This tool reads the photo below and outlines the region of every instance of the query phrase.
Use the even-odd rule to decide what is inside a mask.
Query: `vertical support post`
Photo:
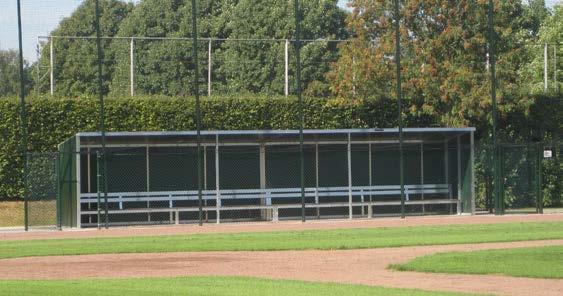
[[[319,146],[318,141],[315,145],[315,178],[316,182],[315,195],[315,202],[318,206],[319,202],[319,198],[318,194],[319,186]],[[317,205],[316,212],[317,215],[317,219],[320,219],[320,209]]]
[[[211,96],[212,90],[212,42],[211,37],[208,42],[208,85],[208,96]]]
[[[299,2],[299,0],[294,1],[295,28],[296,28],[295,34],[296,44],[295,42],[296,62],[296,93],[298,98],[299,106],[299,118],[300,122],[299,127],[299,135],[300,165],[300,180],[301,186],[302,222],[305,222],[306,218],[305,216],[306,212],[305,205],[305,186],[304,163],[304,147],[303,143],[304,139],[303,131],[304,127],[304,121],[303,100],[301,90],[301,35],[301,12]]]
[[[101,230],[101,209],[100,205],[101,201],[101,188],[102,178],[101,171],[102,157],[100,153],[100,151],[96,151],[96,155],[97,167],[96,166],[97,171],[96,175],[97,179],[97,228]]]
[[[216,137],[215,150],[215,175],[216,197],[216,223],[219,224],[220,222],[220,210],[221,206],[220,189],[220,169],[219,164],[220,166],[219,157],[219,136],[217,133]]]
[[[422,141],[420,144],[420,166],[421,170],[420,181],[422,187],[421,196],[421,200],[424,200],[424,191],[425,193],[424,186],[424,145]],[[422,212],[425,213],[425,206],[423,203],[422,208]]]
[[[145,150],[146,156],[145,154],[146,173],[146,191],[149,192],[150,192],[150,166],[149,151],[149,147],[150,146],[146,145]],[[151,219],[151,213],[149,210],[148,215],[148,220],[150,223]],[[150,209],[150,201],[147,201],[147,208]],[[172,215],[171,211],[169,214]]]
[[[193,83],[195,100],[196,100],[196,117],[197,139],[197,167],[198,191],[199,221],[199,225],[202,226],[203,224],[203,220],[202,209],[203,205],[202,198],[202,176],[201,169],[202,171],[201,150],[201,110],[199,92],[199,74],[198,57],[197,14],[197,9],[196,0],[192,0],[192,27],[193,49],[194,70],[195,70]]]
[[[548,90],[548,45],[546,42],[544,45],[544,91],[547,92]]]
[[[543,214],[543,192],[542,187],[543,187],[542,183],[543,179],[542,177],[543,167],[542,156],[543,158],[543,146],[541,141],[537,145],[537,151],[536,155],[537,163],[537,170],[536,174],[537,178],[536,187],[537,185],[536,191],[537,199],[536,203],[537,209],[537,213],[542,214]]]
[[[471,184],[470,182],[471,190],[471,215],[475,215],[476,208],[475,191],[475,138],[474,133],[475,132],[471,131],[470,140],[470,154],[471,176]]]
[[[204,145],[203,148],[203,190],[207,191],[207,146]],[[205,218],[206,224],[209,220],[209,212],[207,209],[205,212]],[[207,199],[204,199],[204,205],[206,209],[208,204]]]
[[[553,60],[554,74],[554,78],[553,78],[555,86],[556,87],[554,89],[557,94],[559,91],[559,84],[557,78],[557,72],[558,68],[557,59],[557,55],[558,43],[555,43],[554,45],[553,56],[554,62]]]
[[[289,40],[286,39],[285,42],[285,49],[284,53],[285,61],[285,96],[289,96]]]
[[[90,193],[92,192],[91,183],[91,150],[89,146],[87,149],[87,192]],[[88,222],[91,223],[92,223],[92,216],[90,215],[88,215]],[[91,210],[91,203],[88,203],[88,210]]]
[[[398,115],[399,135],[399,162],[400,180],[401,202],[401,218],[405,219],[405,192],[403,158],[403,129],[402,106],[402,99],[401,76],[401,55],[400,32],[400,11],[399,0],[394,0],[395,8],[395,26],[396,50],[395,54],[396,68],[397,90]]]
[[[134,38],[131,38],[130,43],[130,95],[133,97],[135,94],[135,71],[134,52]]]
[[[368,144],[368,176],[369,180],[368,183],[370,187],[370,191],[371,191],[373,186],[372,167],[372,145],[371,140]],[[370,205],[368,207],[368,218],[372,218],[373,211],[371,203],[372,203],[372,196],[370,193],[369,198]]]
[[[55,87],[54,74],[54,39],[51,35],[51,37],[49,37],[50,51],[50,61],[49,59],[50,65],[50,69],[49,67],[50,75],[50,93],[52,97],[54,94]]]
[[[352,167],[351,160],[352,162],[351,155],[351,137],[350,133],[348,133],[347,146],[347,157],[348,177],[348,193],[349,213],[349,219],[353,219],[352,195]]]
[[[457,142],[457,193],[457,197],[458,201],[457,205],[457,213],[459,214],[461,213],[460,204],[461,206],[462,192],[462,184],[461,163],[461,139],[459,135],[458,135],[456,140]]]
[[[449,199],[452,199],[451,186],[448,185],[450,185],[449,178],[449,148],[448,141],[447,138],[444,142],[444,166],[445,184],[447,184],[450,192],[448,194]],[[449,213],[452,214],[453,212],[453,208],[451,202],[449,205]]]
[[[21,135],[22,139],[21,144],[21,153],[24,164],[23,177],[24,175],[24,186],[27,186],[27,176],[28,172],[27,157],[28,157],[27,128],[28,124],[27,119],[27,109],[25,101],[25,85],[24,74],[23,53],[22,36],[21,13],[21,7],[20,0],[18,0],[17,3],[18,36],[19,52],[18,59],[19,57],[19,69],[20,89],[19,93],[21,109],[20,118],[21,116]],[[28,231],[29,227],[29,209],[27,189],[25,187],[24,196],[24,219],[25,231]]]
[[[494,0],[489,0],[488,15],[489,41],[489,55],[490,63],[491,85],[492,116],[492,147],[493,151],[492,156],[495,199],[495,214],[499,215],[503,214],[501,196],[500,172],[499,153],[499,149],[497,141],[497,108],[496,89],[497,85],[496,80],[496,59],[495,55],[496,39],[496,34],[494,28]]]
[[[260,189],[266,189],[266,153],[265,144],[262,142],[259,147],[259,159],[260,181]],[[273,219],[269,213],[269,210],[262,210],[261,213],[262,219],[269,220]],[[263,205],[271,206],[271,198],[264,196],[262,201],[261,202],[262,206]]]
[[[352,59],[352,93],[355,97],[357,95],[356,88],[356,60],[355,55]]]
[[[105,229],[109,228],[108,205],[108,196],[107,167],[107,163],[105,131],[105,114],[104,99],[103,88],[102,65],[103,56],[102,55],[101,38],[100,19],[100,15],[99,0],[96,0],[95,5],[95,17],[96,37],[97,59],[97,71],[98,93],[98,97],[100,104],[100,116],[99,127],[101,132],[103,165],[104,187],[105,216]]]
[[[57,226],[58,230],[62,230],[62,217],[61,208],[62,210],[61,203],[61,180],[60,171],[61,173],[60,164],[60,150],[58,150],[56,156],[55,162],[56,180],[57,184],[56,189],[56,200],[57,216],[56,214],[57,220]]]

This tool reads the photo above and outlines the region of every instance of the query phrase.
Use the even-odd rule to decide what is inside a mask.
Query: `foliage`
[[[401,10],[401,27],[403,92],[406,103],[405,113],[426,114],[437,117],[445,125],[466,125],[471,122],[486,122],[490,109],[487,55],[487,1],[462,0],[458,1],[435,0],[429,1],[409,0],[402,3]],[[392,1],[351,0],[350,5],[354,9],[348,20],[348,27],[354,34],[352,41],[341,46],[342,55],[329,76],[333,92],[337,95],[347,97],[364,97],[382,93],[396,98],[394,81],[395,73],[394,48],[395,44],[394,17]],[[496,31],[500,112],[507,112],[531,104],[518,94],[521,81],[517,71],[527,63],[521,43],[529,37],[530,29],[522,24],[524,9],[520,0],[501,1],[495,0],[495,27]]]
[[[195,66],[191,40],[150,40],[136,39],[134,52],[136,81],[136,91],[141,94],[183,95],[193,94],[192,86]],[[192,12],[191,1],[162,0],[146,0],[137,5],[130,16],[120,25],[118,35],[122,37],[138,36],[147,37],[192,38]],[[226,22],[230,21],[228,16],[230,11],[239,0],[223,0],[219,1],[205,0],[198,2],[198,35],[202,38],[206,37],[227,38],[225,31]],[[129,40],[115,40],[112,46],[113,50],[116,54],[116,71],[112,81],[111,91],[115,94],[128,94],[130,57],[129,50]],[[207,43],[202,41],[198,46],[199,61],[204,60],[207,55]],[[204,68],[200,67],[200,76],[204,77]]]
[[[97,51],[95,38],[83,39],[53,38],[55,92],[60,95],[73,96],[98,93]],[[62,20],[59,25],[50,35],[55,36],[67,36],[92,37],[96,36],[95,23],[95,0],[86,0],[68,17]],[[129,14],[133,7],[131,3],[127,4],[118,0],[101,0],[100,5],[100,26],[101,36],[108,37],[116,36],[119,23]],[[102,76],[103,82],[103,92],[107,94],[114,66],[114,55],[110,47],[111,40],[105,39],[101,41],[103,66]],[[50,45],[43,47],[39,64],[42,69],[49,68],[50,54]],[[49,88],[48,80],[41,80],[37,82],[37,89],[44,94]]]
[[[18,52],[14,50],[0,50],[0,96],[15,95],[20,93],[20,86],[19,61]],[[27,94],[31,88],[32,84],[29,67],[26,61],[24,61],[24,65],[25,93]]]
[[[556,4],[551,15],[547,15],[538,30],[538,35],[537,42],[526,47],[530,55],[529,64],[521,69],[520,75],[524,77],[526,83],[524,85],[528,93],[536,94],[540,94],[544,92],[544,45],[548,43],[548,92],[556,94],[560,94],[563,88],[563,74],[561,69],[563,68],[563,47],[560,42],[563,35],[563,4]],[[554,81],[554,72],[556,70],[557,82]],[[554,53],[557,58],[557,65],[554,59]]]
[[[295,23],[294,2],[282,0],[271,1],[241,0],[232,13],[230,22],[226,28],[231,39],[251,38],[260,40],[245,42],[224,42],[222,46],[224,53],[220,56],[221,62],[218,70],[224,78],[224,91],[231,92],[248,91],[258,93],[283,94],[284,90],[284,42],[275,42],[266,39],[289,39],[290,74],[290,81],[294,81],[296,64],[295,51],[295,42],[290,40],[295,39]],[[302,24],[301,39],[316,40],[317,42],[305,42],[301,44],[302,72],[303,90],[310,94],[325,94],[328,87],[324,74],[329,71],[328,66],[338,57],[336,42],[319,42],[318,40],[344,39],[348,36],[344,26],[345,12],[337,6],[337,0],[313,0],[301,2]],[[293,82],[289,92],[294,93],[296,84]]]
[[[295,98],[276,97],[238,96],[236,97],[213,97],[202,99],[203,129],[295,129],[299,127],[297,102]],[[95,98],[54,99],[37,97],[30,99],[28,105],[29,119],[29,151],[38,152],[46,152],[55,151],[58,144],[79,131],[98,131],[99,104]],[[109,131],[132,131],[195,130],[194,100],[190,98],[166,97],[148,97],[131,99],[126,98],[106,99],[106,126]],[[391,99],[369,100],[316,99],[305,99],[305,128],[350,128],[373,127],[393,127],[396,123]],[[0,140],[4,144],[0,146],[0,198],[21,196],[22,184],[22,163],[19,157],[20,133],[19,102],[14,99],[2,99],[0,103]],[[431,117],[409,117],[406,124],[413,126],[427,126],[432,124]]]
[[[283,93],[284,85],[284,43],[265,39],[292,39],[294,30],[293,1],[263,1],[231,0],[213,1],[198,1],[198,38],[218,38],[222,40],[212,42],[213,89],[220,93],[250,92],[254,93],[277,94]],[[194,63],[191,40],[149,40],[135,39],[135,62],[136,88],[138,93],[147,94],[182,95],[193,94]],[[164,1],[148,0],[140,3],[120,26],[119,36],[168,37],[192,38],[191,14],[191,3],[187,1]],[[345,12],[338,8],[336,0],[314,0],[303,3],[303,38],[314,39],[332,39],[345,38],[344,21]],[[319,81],[327,88],[324,76],[330,64],[336,57],[336,43],[317,42],[306,44],[303,49],[303,77],[304,85],[315,82],[317,87],[312,93],[322,93],[322,86],[319,91]],[[119,94],[128,93],[130,60],[129,49],[129,40],[115,40],[113,47],[117,61],[115,74],[112,83],[112,92]],[[198,61],[200,65],[201,77],[207,77],[208,40],[201,40],[198,44]],[[253,41],[236,40],[245,38],[258,39]]]

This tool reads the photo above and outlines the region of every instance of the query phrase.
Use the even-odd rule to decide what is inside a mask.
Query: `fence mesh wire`
[[[205,16],[199,19],[198,61],[193,58],[189,19],[191,4],[186,1],[135,1],[131,3],[116,1],[100,1],[101,56],[97,55],[96,39],[95,0],[67,0],[52,2],[22,1],[24,57],[28,62],[29,88],[34,94],[67,97],[87,95],[132,96],[152,95],[183,96],[194,95],[193,80],[195,65],[199,65],[200,95],[217,95],[245,93],[287,95],[296,94],[296,42],[290,29],[280,35],[261,32],[245,32],[241,24],[227,37],[227,29],[212,31]],[[366,217],[373,211],[372,215],[398,214],[400,205],[388,205],[369,208],[362,203],[376,200],[373,194],[350,196],[345,190],[336,195],[320,199],[318,192],[322,187],[373,186],[396,185],[399,174],[397,161],[399,150],[396,142],[375,145],[354,143],[348,148],[347,137],[335,136],[327,143],[304,145],[304,179],[301,183],[299,148],[294,145],[254,145],[222,146],[218,149],[212,144],[204,145],[201,158],[202,182],[202,216],[203,222],[272,220],[274,214],[270,207],[279,204],[278,219],[294,218],[302,216],[301,208],[282,208],[283,204],[301,204],[301,185],[305,188],[305,219],[324,217]],[[14,195],[28,196],[28,221],[31,226],[56,226],[56,194],[62,192],[72,194],[74,190],[89,194],[95,200],[99,192],[109,192],[110,203],[94,201],[77,205],[65,202],[61,207],[93,213],[79,217],[84,224],[93,225],[107,221],[113,224],[127,223],[130,216],[140,223],[196,223],[200,218],[196,147],[110,148],[103,152],[98,148],[78,152],[82,170],[75,179],[70,167],[69,178],[58,181],[50,168],[57,165],[72,166],[72,161],[57,160],[50,154],[30,154],[27,161],[24,191]],[[504,147],[502,153],[504,203],[507,210],[524,210],[561,205],[560,152],[558,144],[552,147],[555,156],[550,159],[537,158],[542,149],[533,145]],[[458,161],[465,162],[468,148],[453,141],[441,144],[404,143],[405,185],[446,184],[458,195],[465,180],[460,178]],[[301,45],[302,82],[304,95],[323,97],[332,95],[327,80],[350,37],[337,25],[315,24],[328,31],[319,32],[305,28]],[[476,145],[476,206],[487,211],[493,208],[491,149],[486,145]],[[557,92],[560,88],[560,44],[530,44],[529,54],[540,56],[545,53],[547,77],[534,73],[534,88]],[[423,200],[449,198],[441,194],[413,193],[408,198],[422,203],[405,206],[407,214],[432,213],[455,213],[461,205],[423,204]],[[360,62],[351,57],[346,69],[334,75],[347,75],[351,97],[362,95],[362,77],[371,75]],[[279,189],[292,188],[291,198],[257,197],[253,189]],[[484,50],[475,63],[480,65],[476,75],[486,82],[489,66]],[[12,18],[4,31],[9,35],[8,44],[13,44],[17,34],[16,22]],[[409,67],[423,69],[427,62],[424,58],[405,61]],[[502,77],[511,71],[499,65],[499,84],[501,88],[511,81]],[[172,13],[175,24],[170,26],[161,23],[161,12]],[[138,201],[122,202],[116,193],[131,193]],[[138,193],[163,193],[149,200]],[[101,63],[102,86],[99,90],[97,67]],[[297,116],[288,120],[287,126],[296,127],[298,120]],[[342,205],[331,207],[316,206],[324,202]],[[3,220],[25,221],[17,215]],[[24,222],[1,222],[2,225],[20,225]],[[169,192],[183,192],[181,197],[169,196]],[[349,209],[349,201],[363,204]],[[200,13],[214,15],[206,6]],[[488,45],[484,42],[473,46],[484,49]],[[127,215],[118,213],[125,210],[138,211]],[[170,207],[185,209],[181,211],[169,211]],[[17,200],[10,207],[21,208]],[[393,89],[394,81],[385,86]],[[288,13],[288,24],[294,22]],[[405,77],[410,82],[417,77]],[[98,208],[102,214],[98,220]]]
[[[57,200],[58,194],[58,182],[57,175],[59,162],[58,153],[32,153],[27,156],[26,170],[27,174],[26,179],[25,193],[27,205],[27,221],[29,228],[55,228],[59,226],[58,217],[58,204]]]

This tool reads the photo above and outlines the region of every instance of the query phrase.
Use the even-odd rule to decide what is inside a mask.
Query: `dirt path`
[[[304,223],[297,221],[284,221],[275,223],[269,222],[218,224],[205,224],[201,227],[196,225],[164,226],[113,228],[106,230],[89,229],[61,231],[33,231],[29,232],[15,231],[0,232],[0,240],[56,239],[65,238],[115,237],[134,236],[171,235],[180,234],[219,233],[261,232],[280,231],[289,231],[327,229],[367,228],[384,227],[424,226],[437,225],[448,225],[461,224],[465,225],[476,224],[527,222],[563,221],[563,213],[538,215],[534,214],[522,215],[510,215],[500,216],[488,215],[466,216],[437,216],[407,217],[406,219],[394,218],[361,219],[353,220],[311,220]]]
[[[402,263],[419,256],[448,251],[462,251],[554,245],[563,245],[563,240],[557,240],[476,244],[371,249],[366,250],[311,251],[243,252],[229,252],[134,254],[69,256],[24,258],[0,260],[0,277],[7,279],[59,279],[143,277],[184,276],[205,275],[247,276],[277,279],[292,279],[310,281],[345,283],[442,291],[471,292],[476,293],[506,295],[563,295],[563,280],[556,280],[521,278],[493,275],[454,275],[391,271],[386,269],[389,264]]]

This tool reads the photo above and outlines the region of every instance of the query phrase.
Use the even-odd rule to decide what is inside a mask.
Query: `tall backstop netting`
[[[99,133],[80,133],[60,145],[61,160],[58,175],[61,192],[61,218],[63,225],[73,227],[90,227],[98,225],[163,224],[195,223],[199,221],[213,223],[240,221],[276,221],[284,219],[365,218],[399,215],[474,213],[473,129],[416,128],[405,130],[404,147],[405,168],[404,191],[402,196],[400,182],[398,129],[305,130],[303,146],[303,188],[301,188],[301,168],[299,131],[202,131],[200,163],[202,190],[198,191],[197,137],[195,132],[119,132],[106,134],[106,156],[101,155],[101,137]]]

